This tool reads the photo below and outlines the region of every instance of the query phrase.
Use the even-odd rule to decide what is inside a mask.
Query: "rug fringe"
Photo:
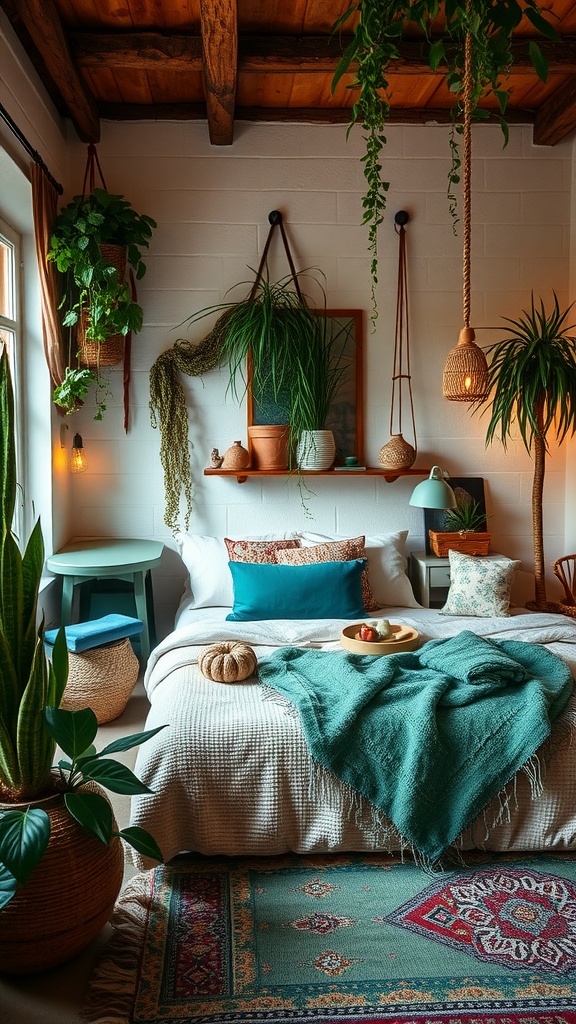
[[[81,1013],[81,1020],[93,1024],[128,1024],[133,1006],[138,975],[138,968],[146,930],[152,886],[153,872],[137,874],[129,881],[118,899],[110,920],[114,933],[99,954]]]

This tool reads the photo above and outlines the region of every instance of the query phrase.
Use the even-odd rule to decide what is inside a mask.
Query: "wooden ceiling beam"
[[[81,139],[86,142],[98,142],[100,137],[100,126],[96,103],[81,78],[71,56],[58,13],[52,0],[14,0],[12,8],[22,22],[45,64],[48,73],[61,97]]]
[[[129,104],[99,103],[100,117],[111,120],[186,120],[195,121],[207,119],[207,109],[205,103]],[[235,121],[247,121],[330,124],[347,124],[350,120],[350,109],[337,107],[323,108],[295,108],[235,107]],[[392,110],[388,123],[409,124],[448,124],[453,123],[448,109],[414,109],[408,108]],[[534,112],[514,109],[507,111],[507,119],[509,124],[532,124],[534,120]],[[477,122],[479,131],[483,125],[494,123],[489,120]]]
[[[214,145],[225,146],[232,145],[233,141],[234,118],[238,64],[238,33],[236,0],[200,0],[200,13],[204,85],[210,142]]]
[[[101,33],[69,32],[68,39],[73,57],[79,66],[88,68],[107,67],[111,69],[125,69],[183,71],[202,71],[202,44],[199,36],[151,32]],[[238,38],[238,71],[244,73],[333,73],[351,37],[303,36],[295,37],[245,35]],[[568,37],[554,44],[542,39],[539,44],[549,61],[551,73],[576,74],[576,38]],[[399,43],[400,58],[391,66],[390,73],[417,75],[432,73],[421,44],[412,40]],[[514,72],[533,72],[526,41],[513,43]]]
[[[535,117],[533,136],[533,144],[552,146],[561,141],[572,131],[576,128],[576,76],[573,75],[541,106]]]

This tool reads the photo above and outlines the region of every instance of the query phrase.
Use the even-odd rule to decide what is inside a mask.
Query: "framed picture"
[[[484,478],[452,477],[447,480],[455,493],[456,498],[459,503],[470,502],[478,502],[479,510],[484,516],[484,523],[480,530],[486,530],[486,512],[484,486]],[[424,509],[425,549],[427,554],[432,554],[428,530],[440,532],[451,532],[445,522],[445,509]]]
[[[355,456],[363,465],[364,453],[363,385],[363,311],[358,309],[328,309],[316,311],[317,315],[327,317],[326,342],[333,342],[345,368],[343,379],[331,406],[325,426],[333,431],[336,445],[336,465],[342,465],[348,456]],[[257,401],[252,393],[250,371],[248,366],[248,426],[287,423],[286,404],[280,400],[275,402],[271,396],[259,396]]]

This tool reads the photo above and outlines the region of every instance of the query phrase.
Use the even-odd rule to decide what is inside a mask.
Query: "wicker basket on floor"
[[[138,677],[139,664],[128,637],[81,652],[69,652],[69,675],[61,706],[68,710],[76,710],[87,707],[92,708],[100,725],[119,716],[125,708]]]

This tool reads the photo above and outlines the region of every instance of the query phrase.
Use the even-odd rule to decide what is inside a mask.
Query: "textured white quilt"
[[[252,644],[260,662],[277,646],[308,645],[340,650],[339,635],[347,620],[223,622],[227,609],[216,609],[172,633],[152,654],[144,681],[151,704],[146,728],[165,724],[169,726],[139,749],[136,772],[155,792],[133,798],[131,823],[151,830],[167,859],[186,849],[204,853],[270,855],[289,851],[310,852],[400,849],[403,842],[389,822],[379,818],[370,805],[337,779],[311,763],[296,714],[267,696],[255,678],[231,685],[208,681],[196,670],[199,651],[212,641],[240,639]],[[576,702],[573,696],[531,772],[520,772],[461,837],[462,848],[481,847],[494,850],[576,849]],[[509,617],[487,619],[442,616],[432,609],[399,609],[385,609],[386,618],[418,629],[423,640],[452,636],[465,629],[490,637],[541,643],[568,662],[576,679],[576,622],[563,616],[519,611]],[[533,775],[542,769],[542,791],[534,799],[530,788],[541,781]],[[134,855],[138,868],[150,863]]]

